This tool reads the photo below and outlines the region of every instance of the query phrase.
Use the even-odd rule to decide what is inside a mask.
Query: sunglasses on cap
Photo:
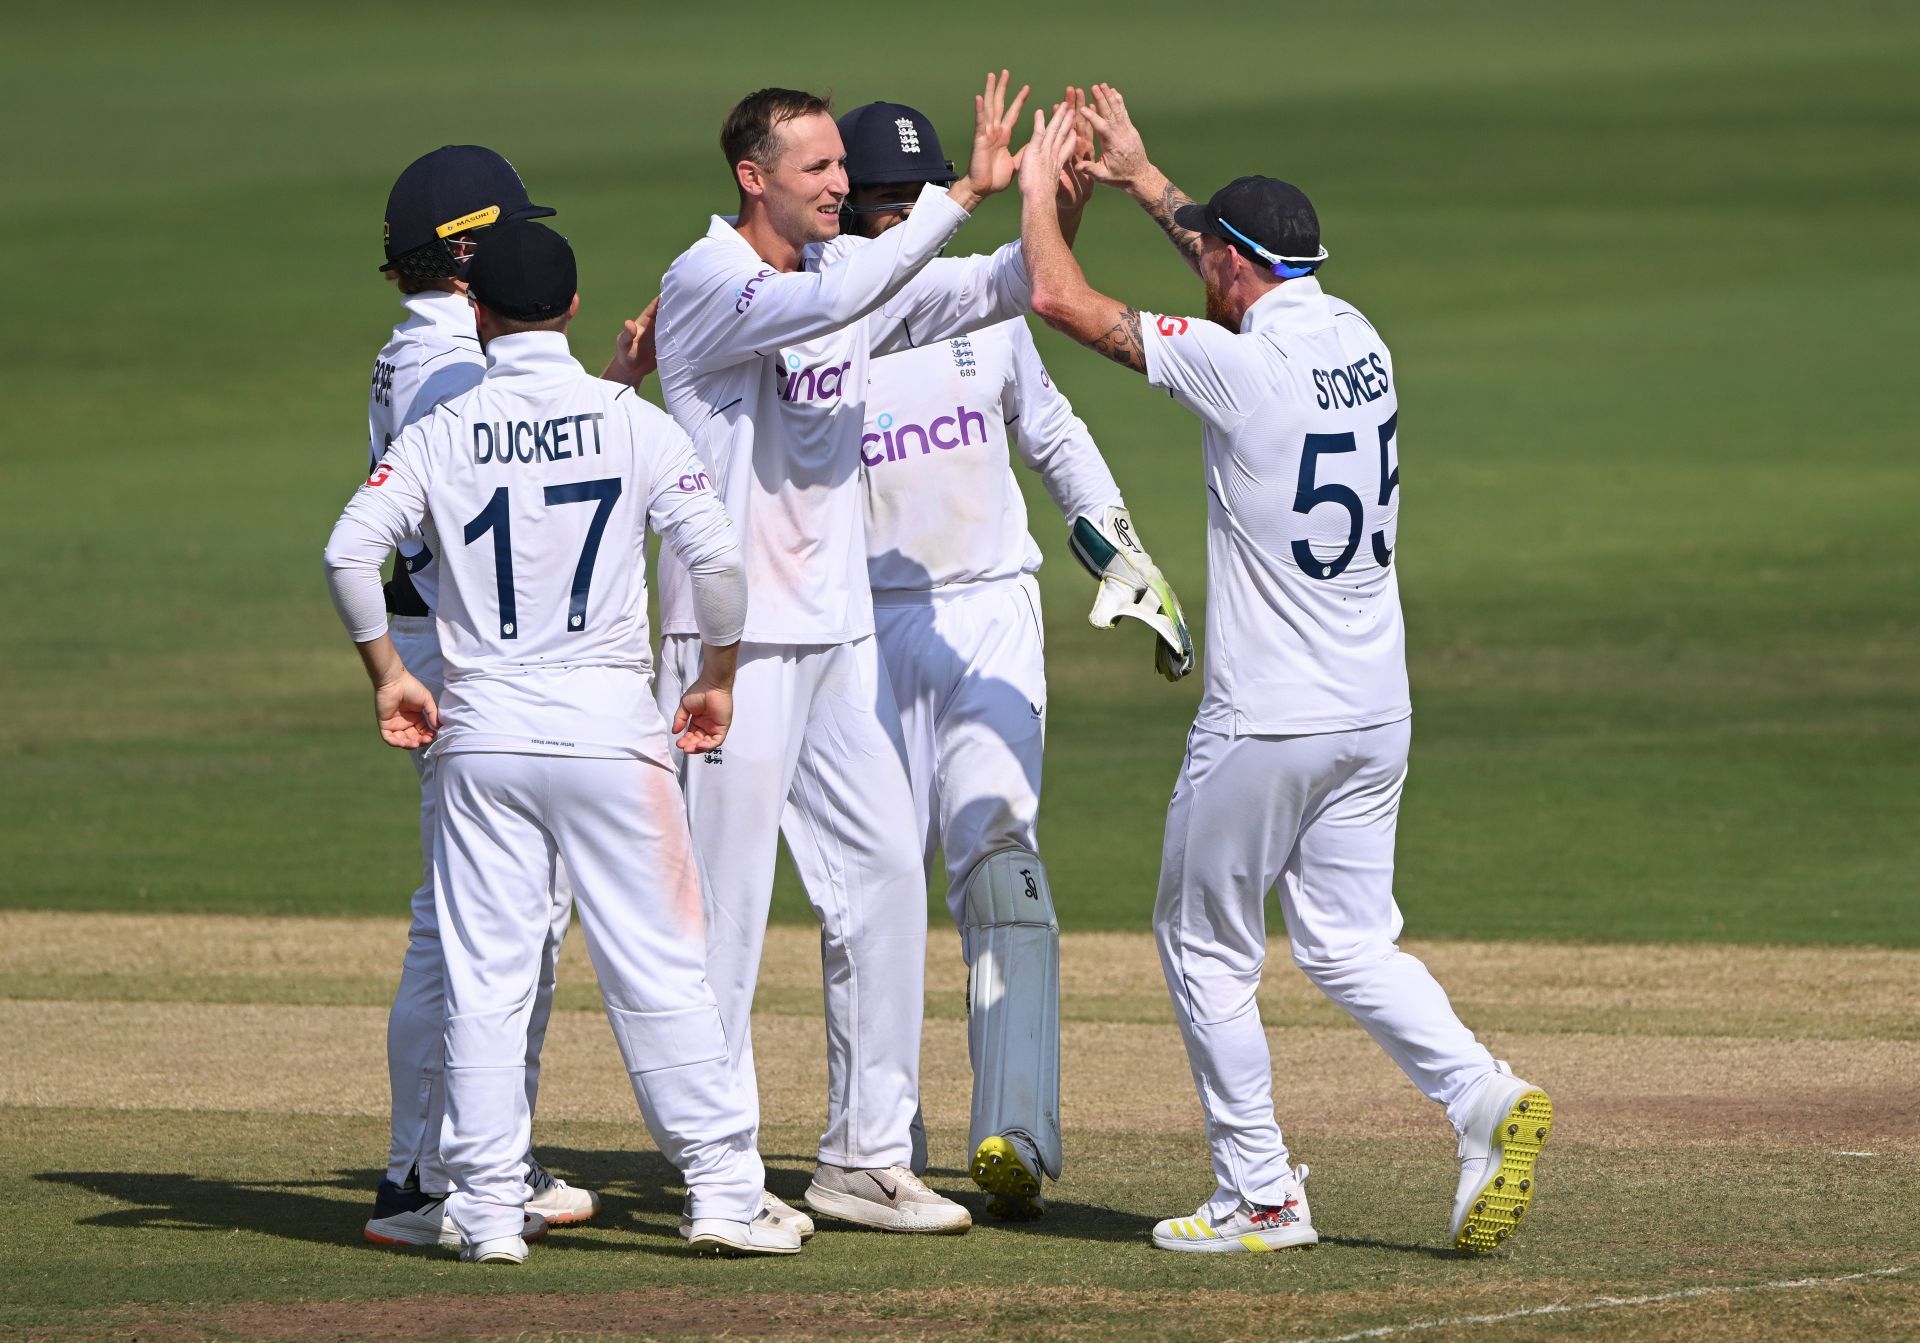
[[[1317,255],[1310,257],[1285,257],[1270,251],[1234,227],[1223,217],[1216,216],[1218,224],[1269,265],[1276,276],[1288,279],[1309,277],[1330,256],[1323,244],[1317,250]]]

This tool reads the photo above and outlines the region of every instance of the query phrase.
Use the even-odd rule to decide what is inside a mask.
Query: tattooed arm
[[[1022,201],[1022,250],[1033,285],[1032,308],[1048,325],[1126,367],[1145,375],[1146,361],[1141,342],[1140,314],[1136,309],[1093,289],[1062,235],[1054,194],[1056,176],[1072,151],[1074,118],[1064,103],[1056,107],[1051,126],[1037,112],[1034,138],[1025,149],[1020,170]]]
[[[1141,322],[1139,310],[1089,292],[1093,297],[1111,305],[1112,312],[1101,314],[1099,321],[1109,314],[1117,319],[1106,331],[1090,340],[1074,331],[1066,331],[1095,351],[1124,366],[1142,374],[1146,372],[1145,354],[1141,342]]]
[[[1193,203],[1191,199],[1154,168],[1150,178],[1130,189],[1130,194],[1159,226],[1195,274],[1199,274],[1200,235],[1180,227],[1174,220],[1174,212],[1182,206]]]

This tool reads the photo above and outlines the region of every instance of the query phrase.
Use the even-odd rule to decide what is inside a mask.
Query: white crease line
[[[1895,1276],[1909,1271],[1915,1265],[1903,1265],[1826,1278],[1812,1278],[1736,1286],[1703,1286],[1666,1293],[1633,1297],[1598,1297],[1585,1302],[1554,1304],[1494,1314],[1462,1316],[1385,1326],[1339,1335],[1300,1340],[1296,1343],[1352,1343],[1402,1334],[1462,1326],[1479,1326],[1527,1318],[1632,1307],[1705,1297],[1768,1290],[1799,1290]]]
[[[1837,1151],[1832,1155],[1851,1158],[1873,1158],[1878,1156],[1878,1153],[1865,1151]]]

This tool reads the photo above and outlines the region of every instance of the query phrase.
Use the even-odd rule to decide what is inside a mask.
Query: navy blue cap
[[[568,240],[544,225],[522,218],[493,228],[485,243],[461,269],[471,297],[487,308],[509,319],[531,322],[545,321],[566,314],[577,291],[577,266]]]
[[[850,187],[915,182],[950,184],[958,178],[952,163],[944,158],[935,128],[921,112],[909,106],[887,102],[874,102],[851,110],[839,119],[838,125],[846,153],[846,171]]]
[[[1190,203],[1174,211],[1174,222],[1183,229],[1219,237],[1284,278],[1300,278],[1312,273],[1328,257],[1320,242],[1319,218],[1302,189],[1284,181],[1262,176],[1242,176],[1219,190],[1204,204]]]
[[[449,145],[418,158],[401,173],[390,193],[385,216],[384,240],[387,270],[402,256],[462,233],[516,219],[530,219],[555,215],[554,209],[532,204],[515,168],[499,153],[476,145]]]

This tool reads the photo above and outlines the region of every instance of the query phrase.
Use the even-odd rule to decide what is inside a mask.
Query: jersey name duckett
[[[566,460],[574,456],[602,455],[601,425],[605,412],[583,411],[538,421],[511,421],[477,422],[471,425],[474,463],[525,464]]]

